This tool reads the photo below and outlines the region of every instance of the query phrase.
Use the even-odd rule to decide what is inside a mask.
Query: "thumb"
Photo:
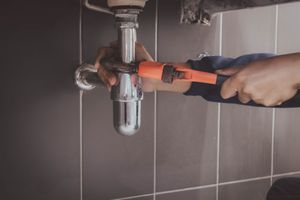
[[[221,91],[221,97],[224,99],[228,99],[236,95],[237,95],[239,85],[238,84],[234,77],[231,77],[225,81],[222,86]]]
[[[216,70],[216,73],[220,75],[231,76],[235,74],[240,71],[241,71],[242,68],[240,67],[232,67],[224,69]]]

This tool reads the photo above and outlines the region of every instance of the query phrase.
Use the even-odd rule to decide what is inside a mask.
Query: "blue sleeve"
[[[274,56],[274,54],[266,54],[260,53],[262,54],[252,54],[246,55],[236,58],[230,58],[219,56],[209,56],[205,57],[200,60],[189,60],[188,63],[191,67],[191,68],[195,70],[199,70],[209,72],[215,72],[215,70],[228,68],[229,67],[241,67],[246,64],[250,63],[250,62],[264,59],[269,58]],[[224,103],[229,103],[240,104],[245,105],[239,101],[237,96],[231,98],[226,100],[223,99],[220,94],[221,86],[212,85],[193,82],[189,90],[184,94],[188,96],[201,96],[208,101]],[[295,98],[283,103],[280,107],[300,107],[300,99],[295,99]],[[252,101],[246,105],[255,106],[263,106],[256,103]]]

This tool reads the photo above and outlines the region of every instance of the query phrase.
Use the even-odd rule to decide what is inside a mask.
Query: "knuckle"
[[[244,104],[248,103],[249,102],[249,98],[243,94],[239,94],[239,101],[243,103]]]
[[[274,101],[270,100],[265,100],[264,102],[263,100],[263,105],[267,107],[270,107],[275,105],[276,103]]]
[[[236,83],[243,84],[245,83],[245,76],[243,74],[239,73],[236,75],[235,76],[235,80],[238,82]]]
[[[225,84],[222,85],[221,92],[221,97],[224,99],[226,99],[228,96],[229,91],[230,87],[229,88],[230,82],[230,80],[227,81],[223,83]]]
[[[255,89],[254,89],[253,85],[249,84],[246,84],[243,88],[243,92],[248,94],[252,94]]]
[[[259,101],[263,100],[263,95],[261,93],[257,92],[256,92],[252,94],[252,97],[254,101]]]

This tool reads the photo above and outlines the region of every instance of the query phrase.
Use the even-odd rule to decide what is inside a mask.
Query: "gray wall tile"
[[[299,126],[298,120],[300,113],[300,109],[296,108],[297,109],[277,109],[276,112],[275,130],[274,169],[274,173],[284,173],[294,171],[300,171],[299,145],[300,141]],[[300,3],[293,3],[279,6],[278,27],[278,53],[283,54],[296,52],[300,52],[300,48],[299,44],[300,40],[299,33],[300,35],[300,30],[299,26],[295,26],[292,22],[294,19],[298,19],[300,15],[299,13]]]
[[[300,15],[299,12],[300,7],[300,3],[298,2],[299,3],[294,3],[281,5],[279,6],[278,15],[278,53],[281,54],[299,52],[300,50],[299,41],[300,27],[294,24],[293,22],[298,19]]]
[[[164,194],[156,196],[156,199],[159,200],[181,200],[185,199],[190,200],[215,200],[216,198],[216,188],[207,188],[205,189],[195,190],[187,191],[183,191],[174,193]]]
[[[274,156],[274,173],[277,174],[290,172],[295,171],[300,171],[299,145],[300,141],[299,128],[299,120],[300,109],[276,109],[275,128],[275,133]]]
[[[273,53],[275,45],[275,22],[276,24],[275,15],[275,6],[270,6],[272,7],[267,7],[233,11],[223,14],[223,50],[222,54],[225,56],[231,56],[236,57],[244,54],[257,53]]]
[[[260,108],[255,108],[243,107],[235,105],[227,106],[222,106],[221,113],[221,122],[220,145],[220,181],[223,182],[254,177],[270,175],[271,163],[271,136],[272,124],[271,115],[272,113],[270,109]]]
[[[157,191],[161,191],[215,183],[216,177],[216,146],[217,124],[217,104],[208,103],[198,97],[186,97],[181,94],[164,93],[158,93],[157,108]],[[205,27],[197,25],[179,25],[179,19],[180,1],[175,1],[159,1],[158,54],[159,61],[185,62],[187,59],[194,58],[199,52],[207,51],[211,54],[218,54],[218,49],[219,28],[217,18],[213,23],[211,27]]]
[[[215,18],[211,26],[194,25],[182,24],[179,23],[180,17],[180,0],[165,0],[163,1],[159,1],[159,5],[158,44],[158,55],[160,61],[173,61],[184,62],[190,59],[195,59],[199,53],[207,52],[211,55],[217,55],[219,51],[219,25],[218,18]]]
[[[159,94],[158,103],[158,107],[159,114],[157,118],[158,122],[157,139],[157,190],[160,191],[195,186],[203,184],[208,184],[215,183],[216,177],[216,121],[217,111],[215,105],[211,104],[207,104],[202,100],[196,97],[187,98],[179,94],[163,93],[165,94]],[[164,123],[164,119],[168,119],[166,124]]]
[[[272,109],[258,108],[223,104],[221,110],[220,169],[220,181],[229,181],[253,177],[270,175],[271,153],[271,142],[272,120]],[[239,56],[243,54],[259,52],[274,52],[275,36],[275,6],[249,10],[237,11],[231,12],[224,14],[223,31],[223,54],[226,56]]]
[[[2,86],[0,102],[1,135],[0,140],[0,168],[1,172],[0,185],[1,199],[14,200],[20,199],[29,200],[33,199],[54,200],[79,200],[79,92],[73,83],[72,76],[74,69],[79,62],[78,30],[79,8],[79,0],[63,0],[58,4],[54,1],[45,1],[29,0],[27,1],[2,1],[0,9],[1,14],[0,21],[1,26],[0,37],[1,48],[0,71],[2,77],[0,81]]]
[[[142,126],[140,132],[136,135],[132,137],[124,137],[116,133],[113,127],[112,114],[112,104],[109,93],[105,88],[98,88],[94,91],[85,93],[83,99],[83,124],[84,146],[84,198],[91,199],[101,199],[105,200],[115,198],[139,195],[153,192],[153,144],[154,140],[153,136],[154,130],[153,126],[154,122],[154,99],[153,94],[146,94],[142,104]],[[83,52],[85,61],[92,62],[99,47],[108,45],[109,41],[116,40],[117,35],[117,31],[114,27],[114,20],[112,16],[94,12],[85,9],[83,19],[83,37],[84,47]],[[139,41],[143,42],[152,54],[154,51],[154,31],[155,1],[149,1],[139,20],[140,24],[140,28],[138,34]]]
[[[266,199],[266,195],[270,186],[270,181],[271,180],[267,179],[266,180],[262,180],[249,182],[233,184],[230,185],[220,186],[219,191],[219,199],[222,200],[242,200],[240,199],[247,200],[264,200]]]
[[[84,147],[84,197],[90,199],[108,199],[152,193],[153,189],[153,103],[153,99],[148,95],[143,101],[144,104],[142,112],[142,121],[143,125],[139,133],[132,137],[126,137],[119,135],[114,131],[112,123],[112,107],[109,97],[99,96],[100,90],[96,90],[85,94],[83,103],[84,107],[83,119]]]
[[[152,196],[142,197],[138,198],[134,198],[134,200],[153,200],[154,196],[153,198],[153,194]]]

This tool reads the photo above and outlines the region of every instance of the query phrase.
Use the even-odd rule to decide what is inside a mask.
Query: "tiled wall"
[[[72,75],[79,62],[79,4],[78,0],[51,1],[47,0],[29,0],[27,1],[2,1],[0,8],[0,72],[1,76],[0,113],[1,118],[0,127],[0,199],[11,200],[23,199],[28,200],[38,199],[43,200],[66,199],[79,200],[80,193],[79,164],[79,101],[79,93],[72,80]]]
[[[29,0],[16,2],[7,1],[0,8],[1,38],[0,61],[2,92],[0,100],[1,111],[0,168],[0,187],[1,199],[86,200],[134,199],[141,200],[183,200],[263,200],[272,181],[281,177],[300,175],[300,157],[298,156],[300,140],[298,117],[300,113],[300,109],[268,109],[209,103],[198,97],[186,97],[180,94],[162,92],[146,94],[142,104],[142,129],[135,137],[123,137],[115,133],[112,124],[112,104],[105,88],[98,88],[93,91],[84,93],[79,92],[72,82],[72,74],[78,63],[86,62],[93,63],[98,47],[105,46],[116,39],[116,33],[111,16],[86,9],[80,5],[80,0],[65,0],[55,1]],[[207,52],[211,55],[237,56],[255,52],[272,52],[281,54],[300,51],[300,28],[294,24],[299,17],[300,3],[291,4],[224,13],[216,18],[209,28],[198,25],[179,25],[180,0],[149,0],[144,11],[139,17],[140,27],[138,31],[138,38],[155,58],[161,61],[184,61],[191,58],[197,58],[198,53]],[[99,3],[99,0],[94,0],[90,3]]]

